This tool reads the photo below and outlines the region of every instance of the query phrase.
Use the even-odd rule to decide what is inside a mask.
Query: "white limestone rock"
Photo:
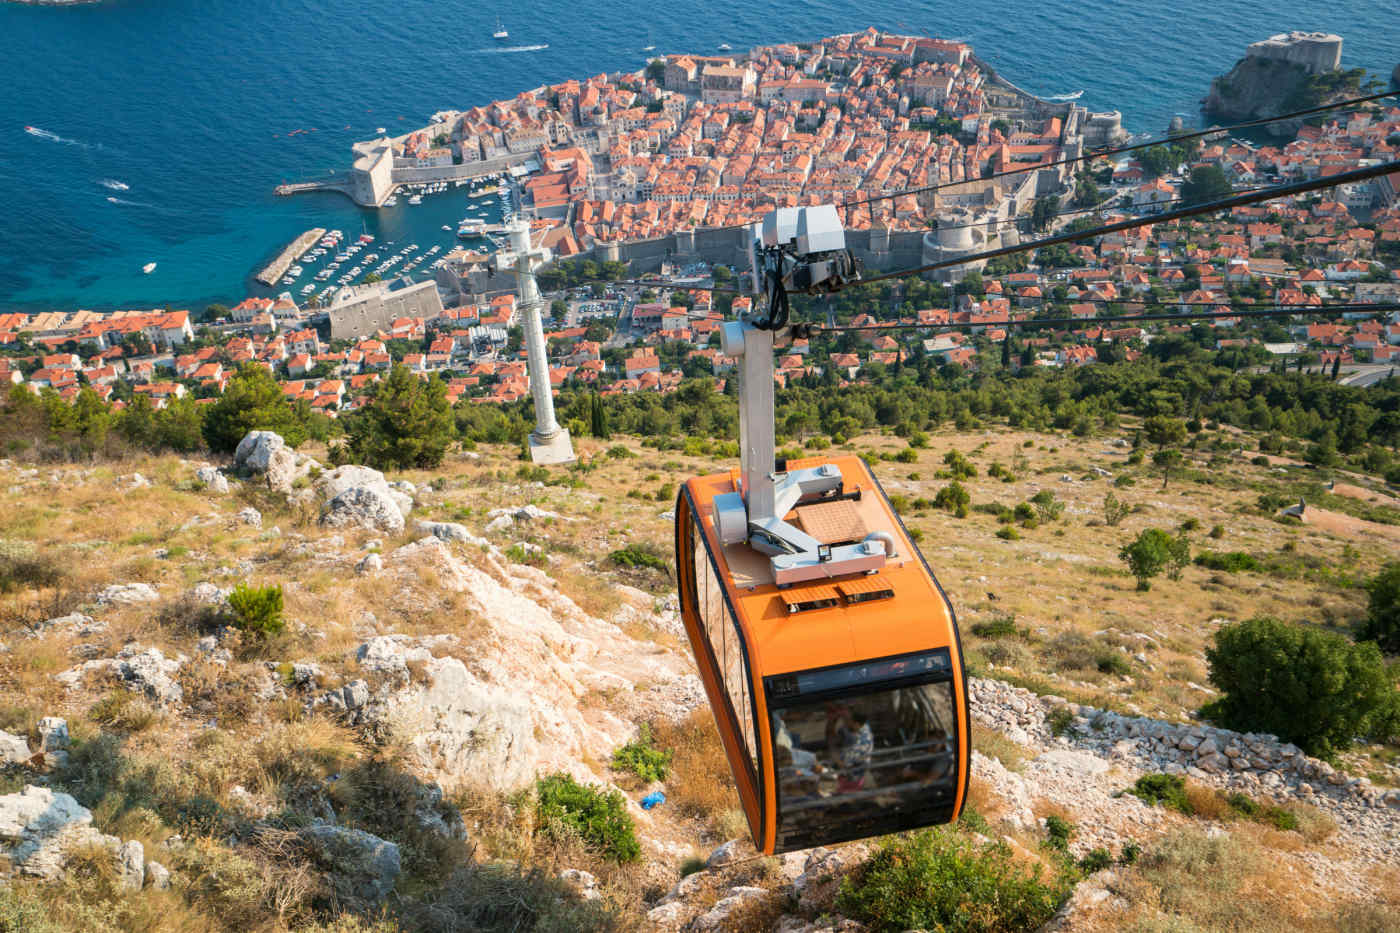
[[[145,868],[144,847],[139,840],[129,840],[121,844],[116,859],[119,886],[126,890],[138,890],[142,888],[145,876]]]
[[[196,472],[196,479],[210,492],[216,494],[227,494],[230,488],[226,477],[217,468],[209,466],[199,468]]]
[[[250,507],[246,507],[237,513],[237,519],[242,523],[250,526],[254,528],[261,528],[262,524],[262,518],[261,514],[256,508]]]
[[[167,890],[170,885],[170,872],[161,863],[152,860],[145,862],[145,884],[153,890]]]
[[[404,529],[404,515],[385,487],[363,486],[352,486],[334,496],[328,503],[322,513],[320,520],[322,524],[333,527],[360,527],[370,530],[398,533]]]
[[[43,787],[29,785],[21,792],[0,796],[0,854],[6,857],[12,867],[27,875],[51,880],[61,875],[69,850],[93,842],[105,842],[107,838],[92,827],[92,814],[71,796]]]
[[[156,601],[159,597],[157,591],[149,584],[139,582],[123,584],[110,584],[96,595],[96,603],[100,606],[125,605]]]
[[[26,739],[22,736],[12,734],[4,731],[0,731],[0,765],[25,765],[32,756]]]
[[[398,845],[364,831],[325,823],[316,823],[301,830],[299,834],[323,865],[329,869],[331,881],[338,895],[354,900],[371,903],[381,901],[393,888],[401,869],[401,857]]]

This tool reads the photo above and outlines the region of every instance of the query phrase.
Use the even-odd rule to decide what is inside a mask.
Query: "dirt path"
[[[1370,538],[1383,538],[1400,544],[1400,526],[1389,525],[1360,519],[1338,512],[1307,506],[1303,518],[1304,523],[1325,531],[1345,537]]]
[[[1400,500],[1395,497],[1350,484],[1344,483],[1335,483],[1331,491],[1335,495],[1358,499],[1367,503],[1396,508],[1400,508]]]

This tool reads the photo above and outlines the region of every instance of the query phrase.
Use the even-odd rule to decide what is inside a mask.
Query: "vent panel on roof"
[[[836,588],[828,585],[795,588],[784,590],[779,594],[790,613],[802,612],[834,607],[840,605],[840,597]]]
[[[849,580],[844,580],[837,584],[835,588],[851,604],[892,598],[894,594],[891,585],[877,578],[865,577]]]

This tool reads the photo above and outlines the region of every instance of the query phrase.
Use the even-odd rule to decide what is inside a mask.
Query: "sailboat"
[[[493,38],[499,41],[503,41],[509,39],[509,34],[498,16],[495,30],[493,33]]]

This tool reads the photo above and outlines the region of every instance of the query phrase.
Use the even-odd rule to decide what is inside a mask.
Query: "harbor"
[[[297,259],[326,234],[326,229],[318,227],[303,232],[290,244],[267,266],[256,276],[256,280],[269,287],[273,286],[278,282]]]

